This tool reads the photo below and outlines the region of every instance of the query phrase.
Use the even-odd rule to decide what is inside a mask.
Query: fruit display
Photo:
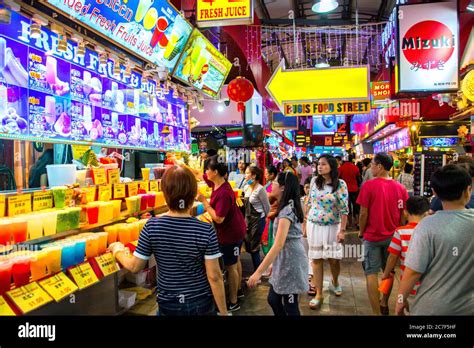
[[[14,85],[26,88],[28,85],[28,74],[27,72],[19,60],[12,51],[11,47],[7,47],[7,41],[3,38],[0,37],[0,72],[1,70],[5,82],[10,85]]]

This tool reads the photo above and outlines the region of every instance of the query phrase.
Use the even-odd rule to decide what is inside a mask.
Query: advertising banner
[[[44,0],[49,4],[111,40],[154,64],[173,70],[177,60],[192,30],[191,26],[172,5],[165,0],[106,1],[96,0]]]
[[[176,78],[208,95],[213,98],[217,97],[232,67],[232,63],[209,42],[205,36],[196,29],[194,29],[173,74]]]
[[[398,6],[398,92],[428,92],[457,90],[459,86],[458,78],[459,64],[458,60],[459,54],[459,26],[457,10],[457,1],[430,3]]]

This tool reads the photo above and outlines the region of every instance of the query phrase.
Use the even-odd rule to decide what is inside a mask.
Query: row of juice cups
[[[11,289],[11,280],[13,276],[15,286],[19,287],[27,284],[31,281],[35,281],[81,263],[86,259],[92,258],[104,253],[108,245],[117,241],[126,244],[138,239],[140,233],[147,220],[143,219],[138,221],[130,223],[122,223],[104,227],[105,232],[91,233],[82,233],[68,238],[43,245],[41,251],[22,251],[14,252],[0,258],[0,295]]]
[[[132,214],[147,210],[149,208],[155,208],[163,206],[166,204],[164,198],[162,191],[161,192],[153,193],[141,194],[136,196],[132,196],[125,199],[128,213]]]
[[[65,210],[47,210],[26,215],[22,215],[12,218],[4,218],[0,219],[0,245],[6,245],[20,243],[28,240],[40,238],[44,236],[49,236],[63,231],[58,231],[58,214],[68,214],[68,218],[65,218],[70,222],[62,229],[74,229],[79,227],[80,208],[70,208]],[[70,217],[74,214],[74,218]],[[66,219],[61,219],[62,221]]]

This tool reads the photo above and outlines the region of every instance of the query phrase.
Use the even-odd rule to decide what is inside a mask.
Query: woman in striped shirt
[[[120,243],[114,243],[109,246],[115,257],[126,269],[134,273],[144,269],[149,258],[154,255],[158,268],[157,300],[159,307],[159,315],[208,315],[215,314],[214,301],[217,305],[220,315],[227,315],[224,285],[219,263],[220,251],[215,231],[212,225],[202,222],[191,216],[190,212],[197,194],[197,184],[194,176],[191,171],[182,167],[174,166],[166,170],[162,180],[162,190],[170,212],[161,217],[149,219],[141,232],[136,250],[131,258],[124,253],[124,245]]]

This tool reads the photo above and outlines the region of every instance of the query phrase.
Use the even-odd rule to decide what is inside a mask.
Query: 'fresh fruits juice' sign
[[[436,3],[399,6],[398,23],[398,51],[399,79],[398,90],[402,92],[458,90],[459,86],[458,82],[459,28],[457,10],[457,3],[453,1]]]
[[[164,66],[172,70],[192,30],[191,25],[180,15],[178,11],[165,0],[104,1],[96,0],[47,0],[48,3],[103,35],[147,60],[160,66]]]

